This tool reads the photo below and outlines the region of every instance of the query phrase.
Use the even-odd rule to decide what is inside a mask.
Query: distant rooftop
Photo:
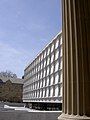
[[[0,75],[0,81],[3,81],[4,83],[9,80],[13,83],[19,84],[23,84],[23,79],[17,78],[4,77],[1,77]]]

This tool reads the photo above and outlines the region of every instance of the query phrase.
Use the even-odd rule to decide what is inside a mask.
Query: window
[[[47,88],[46,91],[46,97],[50,96],[49,95],[49,88]]]
[[[39,89],[37,92],[37,97],[39,97]]]
[[[47,87],[49,84],[49,77],[47,77]]]
[[[33,90],[34,88],[34,83],[33,85]]]
[[[42,90],[40,90],[40,98],[42,94]]]
[[[54,44],[52,44],[51,48],[51,52],[53,52],[54,48]]]
[[[46,58],[44,61],[44,68],[46,65]]]
[[[54,84],[53,83],[54,79],[53,75],[51,76],[50,85]]]
[[[44,59],[46,56],[46,50],[44,53]]]
[[[35,91],[33,91],[33,97],[35,97]]]
[[[55,84],[57,84],[59,79],[59,76],[57,72],[55,75]]]
[[[33,64],[35,67],[35,60]]]
[[[35,83],[35,89],[37,89],[37,83]]]
[[[41,70],[43,67],[43,62],[41,62]]]
[[[53,87],[51,87],[50,90],[50,97],[54,96],[53,95]]]
[[[43,89],[43,97],[45,97],[45,89]]]
[[[55,48],[57,48],[59,44],[59,40],[57,40],[56,43]]]
[[[40,89],[39,92],[39,96],[37,97],[40,97]]]
[[[47,67],[47,77],[49,74],[49,67]]]
[[[38,83],[38,87],[36,88],[39,88],[39,80]]]
[[[41,73],[40,78],[42,78],[42,70]]]
[[[38,74],[38,81],[39,79],[39,72]]]
[[[32,98],[32,93],[30,93],[30,97]]]
[[[58,85],[56,85],[55,88],[55,95],[57,98],[58,95],[58,91],[59,93],[58,89]]]
[[[40,69],[40,64],[38,67],[38,72]]]
[[[37,65],[39,62],[39,58],[37,58]]]
[[[35,98],[36,96],[36,90],[35,92]]]
[[[31,86],[31,91],[32,89],[32,84]]]
[[[60,46],[62,43],[62,36],[60,39]]]
[[[32,64],[32,69],[34,66],[34,61]]]
[[[39,57],[39,63],[40,61],[40,55]]]
[[[43,97],[43,88],[42,90],[41,97]]]
[[[45,87],[45,79],[43,79],[43,87]]]
[[[59,50],[57,50],[55,54],[55,60],[57,60],[59,56]]]
[[[33,91],[32,93],[32,99],[33,97]]]
[[[36,70],[34,67],[34,75]]]
[[[45,77],[46,70],[44,68],[44,72],[43,77]]]
[[[51,65],[51,75],[53,73],[54,69],[54,65]]]
[[[60,69],[62,69],[62,58],[60,64]]]
[[[40,82],[40,89],[42,86],[42,79]]]
[[[52,54],[51,57],[51,64],[54,60],[54,54]]]
[[[50,48],[49,46],[47,53],[48,56],[50,52]]]
[[[36,98],[37,96],[37,90],[36,92]]]
[[[62,71],[60,74],[60,82],[62,82],[63,76]]]
[[[35,88],[35,82],[34,84],[34,90]]]
[[[37,59],[35,59],[35,67],[37,64]]]
[[[57,61],[55,65],[55,73],[59,68],[59,62]]]
[[[62,97],[62,87],[61,85],[60,94]]]
[[[47,61],[47,65],[49,65],[50,58],[48,56]]]
[[[35,73],[35,77],[34,78],[36,82],[37,79],[37,75]]]
[[[38,67],[36,65],[36,73],[38,71]]]
[[[43,59],[43,53],[41,56],[41,62]]]
[[[38,79],[38,77],[36,73],[35,81],[39,80]]]
[[[61,46],[60,57],[62,57],[62,48]]]
[[[60,83],[58,86],[58,96],[60,96]]]

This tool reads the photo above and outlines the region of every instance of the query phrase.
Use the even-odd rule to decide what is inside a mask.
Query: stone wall
[[[18,84],[10,82],[12,81],[7,81],[7,82],[0,84],[0,101],[4,101],[15,102],[22,102],[22,94],[23,88],[23,84]]]

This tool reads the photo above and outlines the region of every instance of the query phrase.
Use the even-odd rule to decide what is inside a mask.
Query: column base
[[[74,115],[70,115],[62,113],[58,118],[58,120],[90,120],[90,117],[88,117],[84,115],[85,116]]]

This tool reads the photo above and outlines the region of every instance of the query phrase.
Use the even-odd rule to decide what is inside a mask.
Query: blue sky
[[[4,71],[9,70],[17,74],[18,77],[22,77],[24,69],[28,62],[32,61],[32,60],[42,49],[46,44],[50,42],[53,37],[60,31],[61,31],[62,26],[61,15],[61,5],[60,0],[0,0],[0,71]]]

